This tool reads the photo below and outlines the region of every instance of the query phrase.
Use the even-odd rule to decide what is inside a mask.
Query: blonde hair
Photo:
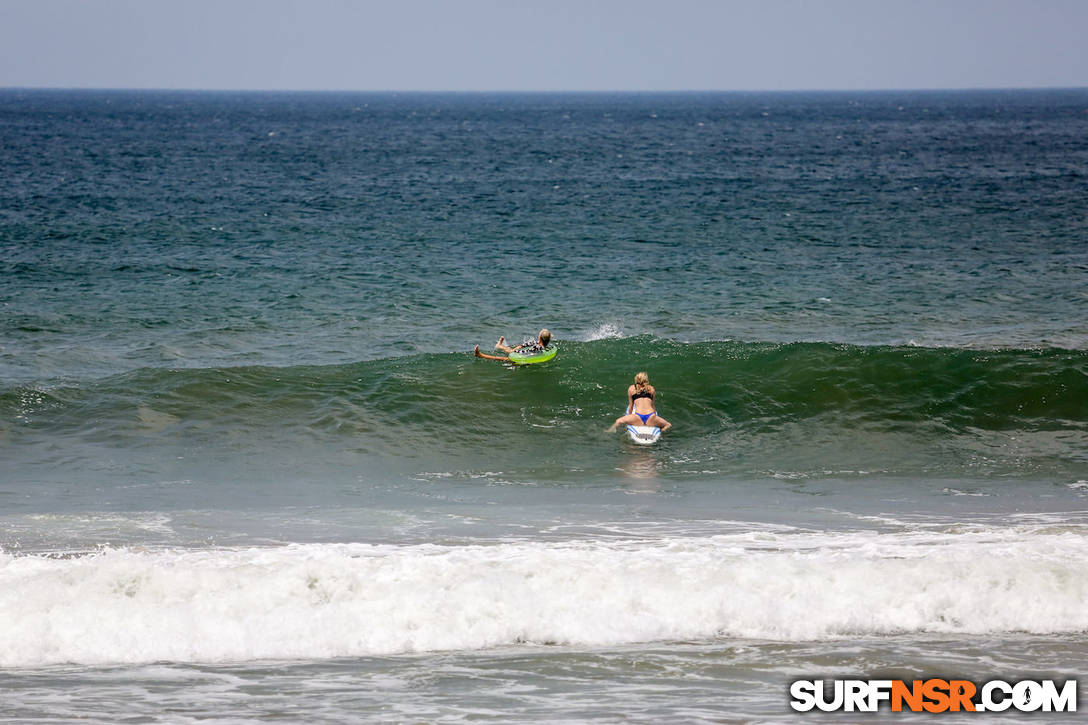
[[[641,389],[647,387],[649,384],[649,380],[647,372],[638,372],[634,378],[634,382],[637,387]]]
[[[550,343],[551,337],[551,333],[545,328],[540,331],[538,338],[543,345],[546,346]]]

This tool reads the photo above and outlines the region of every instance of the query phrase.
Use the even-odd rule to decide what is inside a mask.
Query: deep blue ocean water
[[[0,689],[9,721],[357,721],[636,722],[787,719],[791,680],[836,677],[1075,678],[1088,658],[1088,91],[621,94],[314,94],[0,90]],[[645,369],[674,428],[654,447],[637,447],[603,431],[623,409],[627,384]],[[473,358],[472,346],[532,337],[547,326],[561,351],[552,363],[521,368]]]

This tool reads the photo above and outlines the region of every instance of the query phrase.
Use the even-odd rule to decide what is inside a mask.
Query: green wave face
[[[982,350],[853,346],[818,343],[758,344],[735,342],[680,343],[643,337],[564,344],[563,355],[545,365],[514,367],[460,353],[428,354],[336,366],[173,370],[146,369],[86,384],[47,388],[15,387],[0,394],[7,443],[49,446],[75,441],[114,448],[167,446],[238,456],[266,450],[276,441],[289,441],[306,456],[329,448],[410,461],[438,469],[451,459],[481,465],[486,461],[536,463],[606,473],[623,445],[602,432],[626,406],[626,390],[636,372],[646,371],[657,390],[657,411],[675,425],[660,446],[667,461],[707,465],[743,472],[789,469],[838,471],[861,467],[898,472],[965,473],[981,467],[1020,473],[1039,471],[1079,475],[1088,460],[1088,352],[1056,350]]]

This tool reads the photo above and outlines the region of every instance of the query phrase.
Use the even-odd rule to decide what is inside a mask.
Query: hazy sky
[[[1088,0],[597,0],[43,0],[0,0],[0,87],[387,90],[694,90],[869,89],[1088,86]]]

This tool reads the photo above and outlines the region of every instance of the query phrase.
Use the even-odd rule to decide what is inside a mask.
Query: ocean
[[[1078,679],[1088,663],[1088,90],[838,93],[515,94],[138,92],[1,89],[0,103],[0,722],[584,723],[751,722],[841,718],[791,710],[790,682],[814,679]],[[626,389],[638,371],[648,372],[660,413],[675,425],[657,445],[639,447],[605,430],[626,406]],[[551,363],[520,367],[473,358],[472,347],[532,338],[547,326],[560,352]],[[942,722],[1012,721],[1017,715],[950,714]],[[879,720],[929,720],[885,709]]]

